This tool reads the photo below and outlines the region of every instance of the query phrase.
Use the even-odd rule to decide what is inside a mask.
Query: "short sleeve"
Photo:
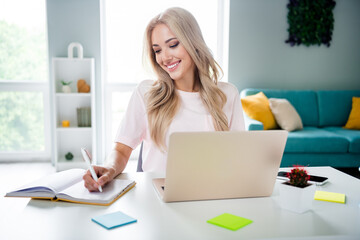
[[[144,137],[146,133],[147,120],[145,100],[144,96],[145,94],[144,88],[146,87],[143,81],[137,87],[133,93],[130,100],[124,117],[120,125],[115,138],[115,142],[122,143],[134,149],[140,144]]]
[[[227,113],[229,124],[229,130],[232,131],[245,131],[245,126],[242,107],[240,98],[239,93],[237,89],[233,84],[229,83],[222,83],[221,85],[221,89],[226,93],[228,104],[227,102],[228,107],[227,107],[226,111],[230,111]]]
[[[233,108],[232,117],[230,120],[230,122],[229,129],[235,131],[244,131],[245,129],[245,125],[243,116],[243,112],[240,97],[238,92],[234,98]]]

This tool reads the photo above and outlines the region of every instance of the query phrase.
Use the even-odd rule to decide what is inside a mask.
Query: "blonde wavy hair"
[[[228,120],[222,109],[225,104],[227,99],[225,94],[218,88],[217,84],[219,77],[219,70],[222,71],[220,67],[213,57],[203,38],[201,31],[197,22],[193,15],[184,9],[180,8],[170,8],[152,19],[146,28],[144,40],[144,57],[148,60],[158,79],[147,94],[147,111],[150,134],[151,138],[160,149],[166,149],[165,142],[165,136],[168,129],[179,108],[180,100],[175,88],[174,82],[169,75],[156,61],[156,57],[152,47],[152,33],[154,28],[159,24],[164,24],[169,28],[186,50],[194,62],[195,66],[195,81],[198,81],[200,87],[199,92],[201,98],[206,108],[212,116],[214,127],[216,131],[229,131]]]

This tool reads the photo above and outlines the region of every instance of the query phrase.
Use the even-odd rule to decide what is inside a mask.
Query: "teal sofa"
[[[267,89],[259,89],[249,88],[241,91],[240,97],[256,94],[261,91],[269,98],[285,98],[292,104],[301,117],[304,128],[301,130],[289,132],[287,141],[281,165],[281,167],[290,167],[296,164],[307,166],[357,167],[360,167],[360,131],[345,129],[343,127],[346,123],[352,107],[352,96],[360,97],[360,90],[343,90],[335,91],[325,90],[321,91],[305,90],[289,90]],[[247,130],[263,130],[263,126],[261,122],[251,119],[244,113],[245,123]]]

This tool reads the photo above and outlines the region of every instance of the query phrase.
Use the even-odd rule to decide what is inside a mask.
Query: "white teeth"
[[[178,62],[172,65],[166,67],[170,69],[171,69],[178,65],[180,63]]]

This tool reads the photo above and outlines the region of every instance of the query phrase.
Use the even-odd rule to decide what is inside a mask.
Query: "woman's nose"
[[[162,58],[164,62],[169,61],[171,59],[171,55],[168,50],[164,50],[163,53],[163,54]]]

